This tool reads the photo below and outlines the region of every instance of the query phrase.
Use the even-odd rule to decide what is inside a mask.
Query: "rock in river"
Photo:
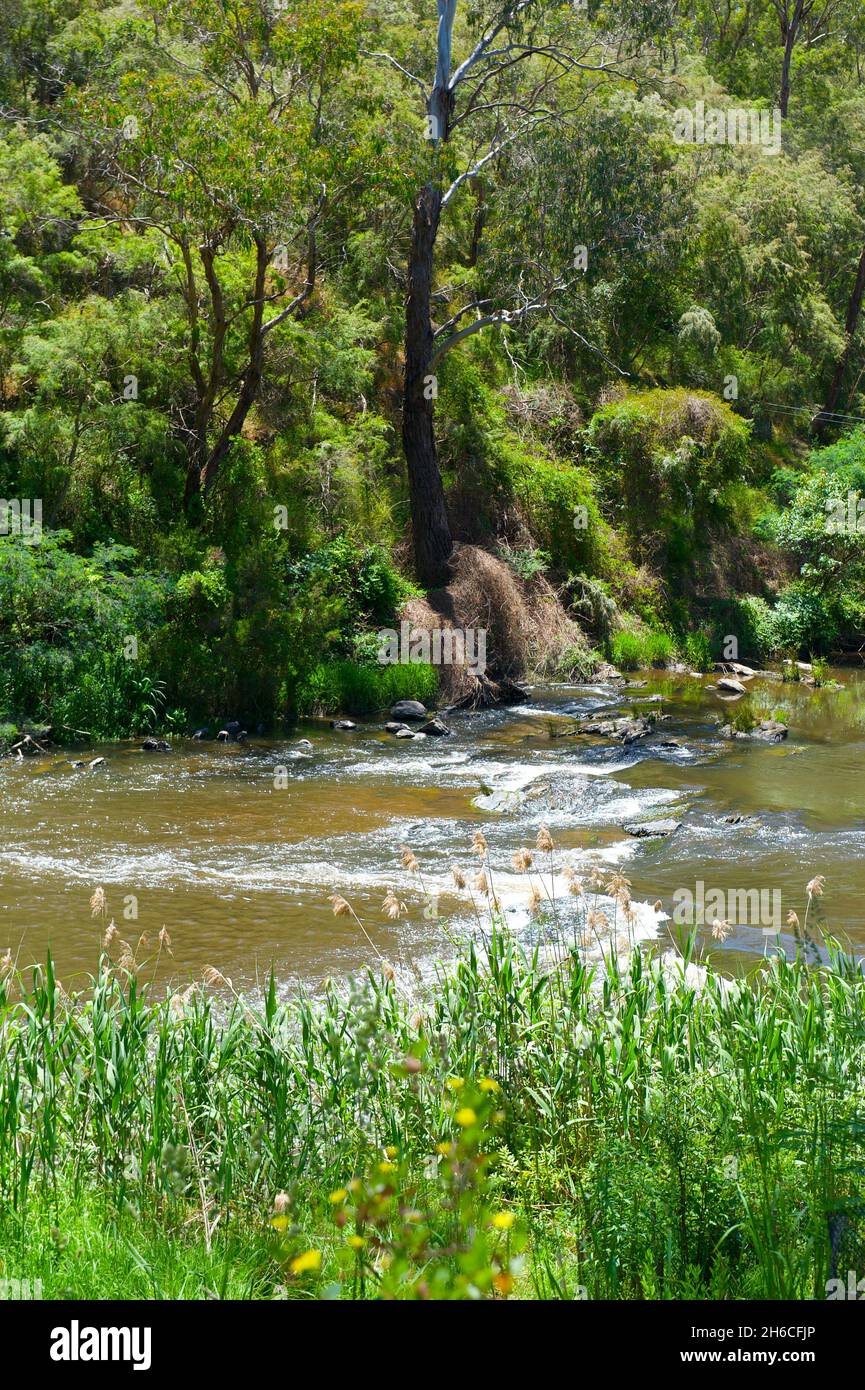
[[[629,744],[652,733],[655,721],[655,716],[651,718],[640,717],[636,718],[623,717],[610,719],[601,719],[597,718],[584,720],[571,729],[566,730],[562,736],[583,735],[594,735],[611,738],[624,744]]]
[[[788,735],[788,727],[779,721],[771,720],[762,720],[751,730],[736,729],[731,725],[726,725],[721,728],[720,733],[722,737],[738,740],[759,740],[774,743],[782,742]]]
[[[623,824],[622,829],[627,833],[638,838],[659,837],[666,837],[673,834],[679,827],[682,822],[669,818],[664,818],[645,822]]]
[[[717,682],[717,689],[727,694],[744,695],[747,693],[746,687],[737,679],[733,677],[722,677]]]
[[[427,720],[429,712],[421,702],[412,700],[402,700],[395,703],[390,712],[393,720],[419,722]]]
[[[442,721],[437,718],[433,718],[421,726],[420,733],[437,737],[442,736],[449,736],[452,731]]]

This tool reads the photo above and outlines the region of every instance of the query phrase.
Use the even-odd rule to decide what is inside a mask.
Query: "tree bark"
[[[806,10],[806,0],[794,0],[793,12],[789,17],[786,5],[781,10],[776,0],[776,9],[781,19],[784,52],[782,64],[779,99],[779,107],[782,120],[787,118],[791,86],[790,79],[793,52]]]
[[[258,396],[263,374],[265,285],[268,260],[267,249],[264,237],[256,233],[256,275],[252,304],[253,310],[248,339],[248,358],[238,395],[230,415],[212,446],[208,444],[209,428],[212,422],[217,393],[224,374],[222,355],[226,324],[221,291],[215,279],[212,257],[204,260],[215,311],[216,328],[210,379],[206,384],[197,405],[194,429],[190,447],[184,496],[184,511],[188,513],[193,499],[210,491],[235,439],[239,435]]]
[[[788,30],[785,43],[785,47],[782,65],[779,104],[781,119],[787,119],[790,91],[790,75],[792,56],[796,33],[795,29],[791,26]]]
[[[831,417],[837,409],[845,376],[848,368],[865,296],[865,246],[863,246],[853,290],[848,305],[845,327],[846,343],[836,365],[823,408],[815,422],[815,427],[819,434],[825,434],[831,424]]]
[[[417,198],[414,211],[408,269],[402,437],[408,472],[416,572],[419,580],[426,587],[443,587],[450,577],[449,563],[453,547],[438,459],[434,431],[433,383],[430,367],[433,350],[433,330],[431,318],[431,300],[434,247],[439,225],[442,195],[440,188],[429,182]]]

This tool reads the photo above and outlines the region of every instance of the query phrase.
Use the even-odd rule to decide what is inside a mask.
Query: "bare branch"
[[[515,19],[533,4],[537,0],[517,0],[517,3],[510,7],[502,17],[481,39],[472,52],[457,69],[448,84],[448,90],[453,93],[459,84],[487,53],[497,36]]]
[[[371,59],[382,60],[388,62],[405,77],[420,87],[425,99],[427,95],[427,88],[423,80],[408,70],[387,52],[376,52],[362,49],[358,51],[363,56]]]

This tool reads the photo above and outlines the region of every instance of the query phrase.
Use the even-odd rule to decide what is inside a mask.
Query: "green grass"
[[[618,1298],[823,1297],[832,1262],[831,1230],[843,1231],[842,1262],[862,1254],[865,1159],[865,977],[833,943],[825,966],[773,956],[746,982],[730,983],[692,960],[693,941],[676,967],[635,950],[626,965],[610,954],[602,971],[585,957],[604,911],[622,950],[629,930],[627,885],[614,878],[615,910],[590,880],[570,907],[547,897],[548,954],[526,954],[492,916],[474,943],[419,996],[400,985],[387,965],[313,1000],[301,995],[280,1003],[273,982],[260,1004],[235,996],[219,975],[170,999],[157,1000],[106,956],[88,994],[72,1001],[59,990],[50,961],[26,986],[4,964],[0,995],[0,1254],[7,1277],[43,1279],[46,1291],[96,1297],[306,1296],[461,1297],[517,1295]],[[534,868],[528,876],[544,896],[552,882]]]
[[[268,1296],[272,1282],[263,1277],[268,1245],[266,1230],[235,1229],[226,1239],[217,1233],[208,1252],[199,1220],[189,1226],[163,1219],[156,1213],[141,1214],[132,1207],[118,1212],[101,1194],[88,1192],[80,1200],[56,1203],[35,1198],[20,1215],[7,1212],[0,1223],[0,1278],[28,1278],[39,1282],[43,1299],[200,1299],[214,1297],[244,1299]]]
[[[623,670],[634,670],[652,666],[663,667],[676,656],[676,648],[673,639],[666,633],[660,630],[648,629],[643,631],[623,630],[613,633],[609,641],[610,659],[615,666]]]
[[[347,661],[333,661],[318,665],[304,678],[298,694],[298,713],[302,715],[325,714],[366,714],[385,709],[400,699],[415,699],[434,707],[437,699],[438,678],[434,667],[427,663],[417,663],[382,665],[365,665]]]

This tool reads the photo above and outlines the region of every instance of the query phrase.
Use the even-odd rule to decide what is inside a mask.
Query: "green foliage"
[[[0,678],[9,718],[53,718],[116,733],[147,725],[162,702],[209,715],[228,710],[267,720],[296,711],[302,685],[317,668],[364,658],[370,629],[390,619],[408,593],[411,500],[399,438],[410,202],[431,173],[448,183],[485,151],[494,107],[466,110],[457,92],[453,137],[434,151],[421,137],[425,108],[407,71],[430,77],[436,20],[404,5],[365,8],[354,0],[288,1],[276,11],[261,0],[145,0],[133,11],[70,0],[8,0],[0,17],[0,106],[10,117],[0,143],[0,497],[41,497],[47,522],[85,568],[103,544],[132,547],[138,558],[118,565],[118,584],[160,587],[159,609],[129,628],[139,639],[139,665],[117,665],[111,597],[80,641],[57,587],[32,635],[5,617],[22,649]],[[858,530],[825,531],[826,502],[865,492],[862,429],[804,457],[808,404],[821,400],[843,350],[862,236],[861,23],[849,13],[817,44],[797,40],[783,150],[679,145],[671,136],[672,103],[772,105],[781,69],[777,26],[765,6],[739,7],[730,25],[702,0],[695,11],[630,3],[615,12],[622,61],[589,84],[560,64],[543,94],[553,120],[529,121],[449,199],[440,224],[431,289],[435,327],[468,335],[437,361],[436,434],[454,535],[505,552],[519,575],[564,585],[598,645],[609,641],[623,612],[650,630],[737,632],[755,654],[797,644],[858,645],[865,622],[865,569]],[[729,583],[761,593],[777,588],[777,547],[797,580],[771,610],[745,595],[733,622],[716,627],[695,597],[718,592],[714,561],[732,553],[735,531],[756,541],[750,572],[731,564]],[[556,6],[541,6],[540,28],[560,44],[608,44],[610,7],[596,7],[562,30]],[[535,63],[513,62],[488,86],[516,109],[535,101]],[[852,335],[839,410],[852,418],[863,410],[861,323]],[[459,5],[453,53],[467,55],[481,11]],[[205,496],[183,497],[218,444],[226,445]],[[267,331],[253,350],[258,312]],[[690,664],[708,659],[692,642]]]
[[[164,702],[164,689],[153,673],[159,661],[151,646],[165,613],[171,587],[164,578],[135,568],[136,552],[125,546],[98,546],[88,560],[69,551],[69,535],[44,531],[38,544],[27,544],[22,538],[0,537],[0,709],[4,717],[20,721],[27,717],[64,729],[68,736],[79,730],[96,737],[123,735],[156,727]]]
[[[683,644],[683,657],[687,664],[693,669],[703,672],[710,670],[714,661],[713,646],[710,634],[701,629],[690,633],[685,636]]]
[[[49,960],[26,986],[6,970],[0,980],[0,1124],[0,1258],[9,1277],[43,1277],[46,1296],[97,1296],[107,1288],[107,1233],[134,1233],[134,1262],[121,1241],[113,1255],[113,1296],[197,1296],[205,1285],[247,1297],[438,1298],[824,1298],[832,1258],[829,1221],[853,1205],[865,1162],[860,1120],[865,1072],[865,982],[858,965],[830,940],[825,964],[774,955],[749,981],[729,982],[694,960],[692,940],[683,958],[607,955],[603,975],[554,930],[555,965],[533,958],[500,928],[466,950],[420,997],[405,994],[383,970],[309,998],[278,999],[273,979],[260,1000],[211,998],[200,986],[157,1000],[106,957],[89,991],[73,1000],[61,992]],[[598,888],[589,886],[582,917],[592,911]]]
[[[776,652],[789,648],[806,653],[831,650],[844,627],[844,608],[836,598],[822,595],[799,581],[789,585],[780,595],[772,613],[769,651]]]
[[[359,547],[346,538],[332,542],[294,562],[289,569],[289,584],[296,592],[305,594],[314,591],[337,602],[346,613],[345,622],[349,627],[365,623],[385,623],[392,619],[403,602],[421,592],[400,575],[381,546]]]
[[[609,641],[609,649],[610,659],[615,666],[626,671],[654,666],[663,668],[674,658],[676,650],[675,643],[671,636],[664,631],[647,629],[638,631],[625,629],[613,633]]]
[[[550,566],[550,556],[545,552],[532,547],[513,547],[506,543],[502,543],[498,549],[499,556],[506,561],[520,578],[527,581],[540,574],[544,574]]]
[[[435,707],[438,690],[438,677],[434,667],[425,663],[415,663],[384,665],[368,665],[343,660],[321,664],[304,673],[294,698],[295,709],[299,715],[330,714],[369,714],[382,711],[400,699],[413,699]]]
[[[605,499],[635,539],[660,529],[672,534],[674,525],[687,526],[688,546],[693,547],[696,528],[717,513],[723,502],[725,485],[748,474],[750,455],[750,428],[748,422],[735,415],[726,403],[707,394],[679,389],[630,393],[601,408],[592,419],[587,430],[587,453],[601,477]]]

